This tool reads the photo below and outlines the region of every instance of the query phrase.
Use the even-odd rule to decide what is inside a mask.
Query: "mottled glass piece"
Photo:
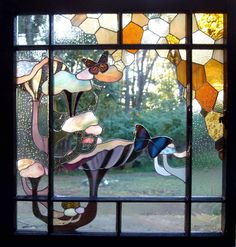
[[[205,232],[203,233],[210,232],[220,232],[222,231],[221,226],[221,216],[222,204],[220,203],[193,203],[192,205],[192,209],[191,222],[192,222],[191,226],[192,232]]]
[[[16,23],[17,21],[16,30],[16,42],[14,42],[18,45],[43,45],[48,44],[49,38],[49,16],[47,15],[21,15],[16,17]]]
[[[160,18],[155,18],[157,19],[152,19],[149,21],[148,28],[153,32],[161,37],[166,37],[169,33],[169,24],[167,22]]]
[[[219,40],[219,39],[223,38],[224,32],[224,15],[219,13],[210,13],[212,14],[204,13],[197,13],[199,14],[195,14],[195,16],[199,29],[210,37],[215,40]]]
[[[223,90],[224,86],[224,71],[223,64],[213,59],[211,59],[206,63],[204,67],[205,67],[207,81],[218,91],[219,91]]]
[[[184,232],[184,204],[182,203],[138,203],[124,203],[122,209],[123,214],[122,217],[122,232],[143,232],[147,233],[166,232]]]
[[[222,137],[223,137],[223,125],[220,121],[220,119],[223,115],[223,114],[215,112],[212,111],[207,114],[205,118],[206,126],[208,130],[209,136],[215,141],[216,141]]]

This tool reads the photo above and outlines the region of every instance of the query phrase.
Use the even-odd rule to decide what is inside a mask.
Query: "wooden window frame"
[[[95,239],[99,243],[113,243],[113,241],[125,241],[131,243],[146,243],[152,241],[160,246],[172,244],[186,246],[213,246],[217,244],[220,246],[234,246],[235,230],[235,214],[236,188],[234,176],[236,170],[234,162],[234,146],[236,121],[234,117],[234,110],[236,86],[236,72],[235,74],[236,62],[233,55],[236,54],[236,31],[234,25],[236,22],[236,1],[206,0],[191,1],[187,0],[138,0],[134,1],[130,0],[116,2],[107,0],[102,0],[98,1],[94,0],[87,1],[65,0],[49,0],[33,1],[7,0],[1,2],[1,35],[0,39],[1,45],[1,75],[3,75],[3,80],[1,87],[3,92],[1,99],[3,108],[0,113],[4,116],[3,127],[4,143],[2,165],[2,173],[3,179],[1,180],[3,191],[1,194],[1,206],[3,214],[1,224],[1,231],[8,240],[29,241],[35,241],[35,239],[42,243],[49,240],[59,240],[66,243],[68,241],[78,241],[88,244]],[[14,169],[16,160],[15,111],[15,81],[14,77],[15,71],[14,67],[16,46],[14,46],[14,17],[23,14],[48,14],[50,15],[62,13],[76,13],[84,12],[123,13],[135,12],[164,13],[186,13],[188,17],[188,34],[191,34],[191,19],[192,13],[202,12],[209,13],[225,13],[227,30],[227,44],[218,47],[226,49],[226,72],[227,96],[226,103],[227,107],[225,135],[227,137],[225,142],[226,148],[223,169],[223,194],[221,202],[223,202],[223,210],[222,223],[224,227],[222,234],[209,234],[205,233],[191,234],[190,228],[186,230],[186,234],[182,235],[165,234],[141,235],[134,234],[130,235],[122,235],[120,231],[119,220],[122,200],[114,200],[117,204],[118,226],[116,236],[89,236],[78,234],[55,234],[49,225],[49,234],[42,234],[34,232],[30,234],[22,234],[16,233],[16,170]],[[185,203],[189,205],[188,217],[191,217],[191,202],[219,202],[214,198],[209,198],[206,200],[191,197],[191,186],[187,186]],[[211,46],[205,45],[194,45],[190,48],[196,48],[205,49]],[[49,188],[53,181],[53,176],[49,175]],[[49,189],[49,198],[53,198],[53,190]],[[145,45],[130,45],[134,48],[145,47]],[[191,168],[187,173],[191,181]],[[191,66],[189,66],[189,79],[191,76]],[[157,46],[146,45],[147,49]],[[188,119],[187,124],[191,124],[191,119]],[[167,45],[166,48],[171,48],[171,45]],[[106,201],[113,201],[111,198]],[[188,56],[191,60],[190,52]],[[52,48],[49,44],[48,49]],[[54,200],[49,199],[50,203]],[[8,188],[5,187],[8,183]]]

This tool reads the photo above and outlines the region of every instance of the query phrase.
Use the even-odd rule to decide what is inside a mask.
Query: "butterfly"
[[[100,58],[99,59],[97,63],[89,59],[83,58],[82,61],[86,66],[88,69],[89,67],[89,72],[94,75],[96,75],[100,72],[103,73],[107,71],[109,67],[107,63],[108,61],[108,51],[104,51]]]
[[[171,143],[174,141],[170,138],[166,136],[159,136],[151,138],[146,128],[141,125],[136,125],[136,130],[134,144],[134,150],[138,152],[143,150],[147,147],[148,152],[151,158],[154,158],[158,156],[161,151],[165,148]]]

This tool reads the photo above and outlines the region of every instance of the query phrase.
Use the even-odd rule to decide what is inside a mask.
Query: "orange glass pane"
[[[212,87],[209,83],[204,83],[204,85],[196,91],[196,98],[200,104],[203,109],[208,112],[210,112],[213,108],[215,104],[217,96],[217,90]]]
[[[126,44],[140,44],[142,38],[143,30],[140,26],[132,22],[130,22],[123,30],[123,43]]]

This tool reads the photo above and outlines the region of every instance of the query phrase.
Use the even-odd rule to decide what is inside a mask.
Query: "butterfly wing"
[[[147,130],[141,125],[136,125],[136,131],[134,143],[134,150],[136,151],[140,151],[142,150],[147,146],[150,139],[150,136]]]
[[[107,71],[109,67],[107,63],[108,61],[108,53],[109,55],[108,51],[104,51],[100,58],[98,62],[98,66],[101,73],[103,73]]]
[[[93,61],[89,59],[83,58],[82,61],[86,66],[88,68],[90,68],[96,65],[96,62]]]
[[[104,51],[100,58],[99,59],[98,63],[107,63],[108,61],[108,53],[109,55],[108,51]]]
[[[170,138],[165,136],[159,136],[161,137],[156,137],[151,139],[148,144],[148,152],[151,158],[154,158],[158,156],[161,151],[165,148],[171,143],[174,141]]]
[[[103,73],[107,71],[109,67],[108,64],[104,63],[100,63],[98,66],[101,73]]]

